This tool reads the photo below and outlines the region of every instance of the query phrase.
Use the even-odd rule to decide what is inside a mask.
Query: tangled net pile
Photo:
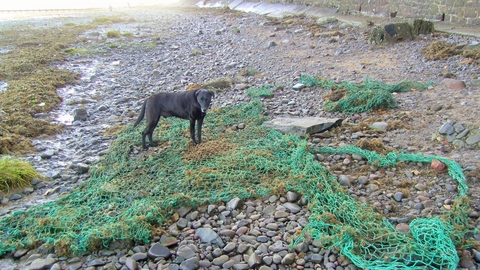
[[[334,81],[314,77],[307,74],[302,74],[299,79],[299,81],[307,86],[319,86],[326,89],[330,89],[334,91],[341,91],[345,92],[338,101],[326,100],[323,104],[323,108],[327,111],[340,111],[350,113],[360,113],[372,110],[383,109],[389,109],[397,107],[397,103],[392,93],[395,92],[407,92],[413,89],[418,90],[425,90],[433,83],[425,83],[425,84],[413,81],[406,81],[393,85],[389,85],[382,82],[366,78],[364,84],[353,84],[349,82],[338,83],[332,82]]]
[[[292,243],[292,247],[306,238],[311,237],[318,239],[328,248],[337,248],[359,267],[373,269],[455,269],[458,263],[456,248],[463,248],[466,244],[462,234],[466,232],[468,201],[465,197],[467,187],[461,169],[455,162],[439,157],[430,157],[393,152],[384,156],[351,146],[337,149],[326,148],[310,149],[305,139],[290,135],[286,135],[260,125],[264,120],[262,104],[256,97],[251,102],[229,107],[212,109],[207,116],[204,127],[205,142],[196,147],[189,145],[188,122],[174,118],[162,119],[155,135],[160,146],[146,153],[133,154],[132,147],[140,148],[140,128],[134,130],[130,127],[124,129],[108,152],[92,172],[90,179],[71,193],[52,202],[32,207],[25,211],[15,213],[0,220],[0,254],[23,247],[32,247],[44,243],[53,245],[57,254],[81,253],[106,247],[113,242],[119,240],[148,244],[151,238],[151,231],[168,220],[179,206],[198,206],[202,204],[229,200],[235,197],[246,199],[271,194],[283,194],[288,190],[297,192],[308,198],[310,212],[309,223]],[[326,168],[314,160],[313,150],[328,153],[358,153],[377,166],[393,166],[400,161],[428,162],[436,158],[448,164],[451,176],[459,182],[459,196],[453,209],[441,217],[425,219],[420,217],[410,223],[411,233],[399,232],[383,217],[369,206],[355,200],[346,193]],[[239,122],[247,123],[245,129],[235,130],[230,127]]]

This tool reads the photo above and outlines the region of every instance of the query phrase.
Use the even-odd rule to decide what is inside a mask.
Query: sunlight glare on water
[[[180,1],[178,0],[93,0],[71,1],[45,0],[17,0],[15,1],[1,1],[3,2],[0,6],[0,10],[15,10],[48,9],[74,9],[97,8],[106,8],[110,6],[114,8],[119,7],[126,7],[156,5],[172,4]]]

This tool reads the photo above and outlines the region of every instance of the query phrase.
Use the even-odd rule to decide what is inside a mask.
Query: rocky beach
[[[44,203],[55,200],[89,179],[89,169],[105,155],[120,129],[133,125],[145,98],[160,91],[183,91],[190,86],[226,78],[232,86],[216,93],[212,108],[230,106],[252,99],[244,92],[248,88],[274,84],[273,97],[261,99],[267,118],[308,116],[343,119],[342,127],[307,137],[309,146],[328,146],[334,148],[356,144],[361,140],[373,140],[380,143],[380,148],[445,157],[458,163],[466,177],[469,202],[469,224],[474,228],[480,228],[480,150],[480,73],[477,61],[458,55],[442,60],[426,60],[423,49],[437,40],[464,46],[480,46],[478,37],[437,32],[389,45],[368,44],[368,34],[372,25],[298,16],[271,18],[261,15],[224,9],[174,6],[148,9],[133,8],[100,13],[66,14],[58,16],[0,21],[0,28],[25,26],[48,27],[69,23],[83,24],[98,16],[112,16],[126,18],[126,22],[116,23],[88,30],[82,35],[82,42],[71,47],[86,48],[90,53],[77,53],[55,66],[80,74],[79,82],[57,90],[63,101],[60,107],[49,114],[35,116],[66,125],[66,130],[55,136],[41,136],[32,141],[38,152],[22,157],[49,180],[34,180],[31,187],[6,194],[1,198],[0,217]],[[234,198],[228,202],[178,210],[168,224],[161,225],[148,244],[130,246],[118,245],[80,256],[59,256],[48,244],[32,250],[20,249],[0,258],[1,269],[274,269],[360,269],[336,249],[325,249],[323,243],[313,238],[290,249],[291,239],[307,225],[309,215],[308,202],[301,194],[287,192],[281,195],[271,195],[249,200]],[[329,170],[352,197],[365,203],[387,218],[397,230],[408,232],[410,221],[420,217],[433,217],[451,209],[458,195],[458,183],[438,164],[409,162],[396,167],[379,167],[369,164],[364,157],[357,155],[315,153],[315,159]],[[425,90],[394,93],[398,106],[392,110],[357,113],[328,112],[321,107],[330,90],[315,86],[297,87],[302,73],[338,82],[362,83],[368,78],[390,84],[396,84],[407,80],[433,84]],[[458,269],[480,269],[480,252],[474,247],[460,251]],[[109,30],[127,34],[114,38],[106,37]],[[142,155],[139,136],[137,146],[132,155]],[[480,242],[480,234],[471,234],[468,239]],[[9,48],[0,48],[0,53],[7,53]],[[237,129],[245,123],[237,123]]]

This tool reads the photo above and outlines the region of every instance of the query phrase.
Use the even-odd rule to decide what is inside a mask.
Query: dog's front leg
[[[195,119],[190,119],[190,135],[192,140],[194,144],[198,144],[197,143],[195,139]]]
[[[202,130],[203,120],[204,120],[203,117],[198,119],[197,120],[197,128],[198,142],[200,145],[201,141]]]

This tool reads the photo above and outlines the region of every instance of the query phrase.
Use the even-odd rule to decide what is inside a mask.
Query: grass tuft
[[[121,35],[119,31],[113,30],[109,30],[111,31],[107,31],[106,34],[107,38],[119,38]]]
[[[40,176],[30,164],[24,161],[18,159],[10,158],[2,158],[0,161],[0,191],[7,192],[15,188],[23,188],[30,185],[30,180]]]

